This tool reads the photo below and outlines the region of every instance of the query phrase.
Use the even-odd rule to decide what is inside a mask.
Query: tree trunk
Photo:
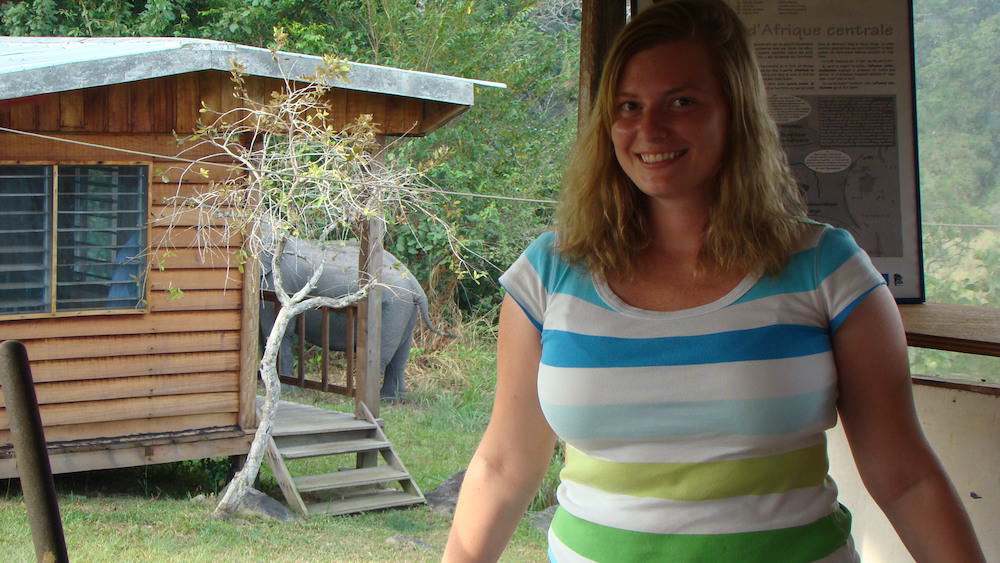
[[[273,327],[266,341],[260,367],[260,374],[265,386],[265,394],[257,429],[243,467],[231,480],[212,515],[221,518],[229,518],[236,512],[258,475],[268,441],[272,434],[274,417],[280,397],[281,386],[277,369],[277,357],[281,342],[292,319],[309,310],[321,307],[341,308],[353,304],[366,296],[369,289],[367,284],[356,292],[339,298],[319,297],[308,297],[296,303],[292,297],[278,310]]]
[[[213,514],[214,517],[228,518],[234,514],[257,478],[265,450],[272,433],[274,415],[280,396],[281,388],[277,370],[277,357],[281,341],[294,314],[295,306],[286,306],[279,309],[273,326],[265,345],[260,370],[260,374],[265,386],[265,396],[256,432],[242,469],[233,476]]]

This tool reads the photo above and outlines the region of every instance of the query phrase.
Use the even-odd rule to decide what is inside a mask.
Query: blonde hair
[[[664,0],[641,12],[629,22],[615,40],[606,59],[594,105],[580,135],[566,173],[557,217],[557,251],[571,262],[580,263],[601,277],[617,271],[632,276],[640,252],[649,244],[645,197],[627,176],[616,159],[610,133],[615,114],[614,97],[625,66],[635,54],[661,44],[681,40],[695,40],[705,47],[717,66],[717,71],[730,113],[727,145],[718,176],[718,189],[710,209],[700,257],[700,265],[712,264],[726,272],[754,272],[776,275],[789,257],[804,226],[805,206],[781,148],[776,127],[768,113],[762,78],[744,29],[736,14],[721,0]]]

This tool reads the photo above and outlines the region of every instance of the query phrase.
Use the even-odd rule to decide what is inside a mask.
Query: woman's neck
[[[707,205],[701,202],[696,202],[686,205],[680,205],[673,201],[670,205],[653,199],[646,211],[649,228],[649,244],[647,248],[648,255],[695,266],[701,253],[704,232],[708,219],[709,211]]]

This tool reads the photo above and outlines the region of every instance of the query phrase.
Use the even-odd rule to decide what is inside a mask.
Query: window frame
[[[25,313],[6,313],[0,310],[0,322],[27,319],[146,314],[150,312],[149,294],[150,290],[150,247],[153,221],[151,217],[153,180],[153,162],[147,161],[88,160],[84,161],[42,161],[28,160],[20,161],[0,160],[0,166],[44,166],[50,169],[50,205],[48,222],[51,226],[51,232],[47,233],[47,249],[50,253],[48,300],[50,311]],[[145,235],[146,244],[142,251],[144,259],[141,269],[144,278],[139,292],[139,305],[135,307],[116,308],[112,309],[60,310],[56,309],[57,299],[59,261],[58,256],[58,239],[60,231],[58,226],[59,210],[59,189],[60,167],[89,167],[131,166],[145,168],[145,194],[141,229]]]

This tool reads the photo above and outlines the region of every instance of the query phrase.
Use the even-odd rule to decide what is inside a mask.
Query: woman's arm
[[[880,287],[858,304],[834,335],[833,342],[839,381],[839,413],[861,477],[870,494],[887,516],[914,559],[919,562],[977,562],[985,560],[968,517],[951,483],[925,438],[917,419],[912,396],[905,337],[898,311],[891,295],[885,287]]]
[[[492,415],[485,433],[466,471],[443,561],[454,562],[497,560],[537,490],[551,459],[556,439],[540,409],[536,385],[538,364],[541,352],[540,335],[521,308],[507,295],[501,307],[497,355],[497,386]]]

